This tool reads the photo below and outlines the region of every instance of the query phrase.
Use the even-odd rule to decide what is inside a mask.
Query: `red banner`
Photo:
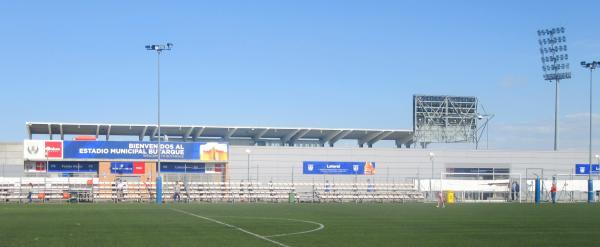
[[[55,158],[62,159],[63,155],[63,143],[60,141],[45,141],[45,151],[47,154],[47,158]]]
[[[145,172],[145,163],[143,162],[134,162],[133,165],[133,174],[144,174]]]
[[[36,162],[35,165],[35,170],[41,172],[45,171],[46,169],[46,163],[44,162]]]

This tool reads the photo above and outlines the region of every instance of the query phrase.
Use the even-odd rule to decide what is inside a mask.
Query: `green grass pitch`
[[[0,246],[241,246],[562,246],[594,246],[598,244],[598,234],[600,227],[600,206],[583,204],[538,205],[526,204],[468,204],[452,205],[443,209],[436,208],[431,204],[330,204],[168,204],[163,206],[147,204],[0,204]]]

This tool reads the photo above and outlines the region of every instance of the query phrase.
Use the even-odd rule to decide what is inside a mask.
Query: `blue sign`
[[[203,163],[185,163],[165,162],[161,162],[160,166],[161,172],[174,173],[205,173],[206,165]]]
[[[588,164],[576,164],[575,171],[577,175],[586,175],[590,174],[590,165]],[[600,165],[598,164],[592,164],[592,174],[599,174],[600,172]]]
[[[63,159],[114,159],[139,160],[158,159],[157,142],[121,141],[64,141],[64,146]],[[195,142],[161,142],[161,159],[168,160],[200,160],[200,146],[205,143]]]
[[[111,174],[133,174],[134,168],[133,162],[111,162],[111,168],[110,166],[111,172]]]
[[[316,174],[339,175],[371,175],[375,174],[375,162],[346,162],[324,161],[303,161],[303,174]]]
[[[72,173],[82,172],[83,173],[98,173],[98,162],[79,162],[57,161],[52,161],[48,163],[48,172]]]

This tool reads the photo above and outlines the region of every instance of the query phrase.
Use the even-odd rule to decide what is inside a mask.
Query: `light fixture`
[[[600,62],[596,61],[588,62],[583,61],[579,64],[583,67],[590,70],[589,92],[590,96],[589,107],[589,166],[590,170],[588,180],[588,202],[590,203],[594,201],[593,187],[592,172],[592,133],[592,112],[593,92],[592,88],[593,70],[600,66]]]
[[[555,115],[554,138],[554,150],[558,151],[559,127],[558,113],[559,111],[559,84],[560,80],[569,79],[571,78],[571,73],[569,70],[568,56],[567,51],[565,31],[565,27],[557,27],[559,28],[541,29],[537,31],[539,37],[538,42],[540,46],[541,60],[543,65],[542,67],[544,80],[548,81],[555,82]]]

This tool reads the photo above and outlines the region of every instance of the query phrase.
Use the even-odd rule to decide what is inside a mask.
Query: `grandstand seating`
[[[5,202],[24,202],[28,201],[28,195],[31,190],[32,194],[32,200],[44,202],[49,201],[65,201],[92,202],[94,198],[93,195],[94,184],[97,183],[97,179],[87,178],[41,178],[37,177],[33,178],[20,178],[0,178],[0,201]]]
[[[237,182],[190,182],[179,185],[181,201],[187,202],[287,202],[291,199],[300,202],[407,202],[423,201],[423,194],[412,184],[358,184],[344,183],[332,184],[310,183],[259,183]],[[154,200],[155,194],[155,183],[135,182],[127,182],[120,191],[116,183],[110,182],[99,182],[97,178],[0,178],[0,201],[5,202],[26,202],[29,191],[33,191],[33,200],[40,202],[52,202],[61,201],[84,202],[104,201],[121,202],[149,202]],[[176,182],[164,182],[163,187],[163,197],[165,201],[172,201],[175,190]]]

